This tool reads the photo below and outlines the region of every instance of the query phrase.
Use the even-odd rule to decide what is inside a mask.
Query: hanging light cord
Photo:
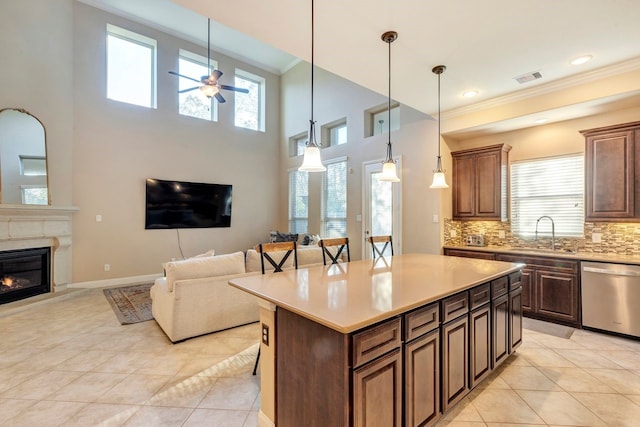
[[[392,39],[387,39],[388,47],[388,87],[389,91],[388,102],[388,137],[387,154],[387,158],[386,162],[392,162],[392,151],[391,140],[390,136],[391,130],[390,125],[391,127],[391,45]]]
[[[441,87],[440,83],[441,75],[441,71],[438,75],[438,151],[437,168],[441,170],[441,156],[440,149],[441,121],[441,108],[440,104],[441,100]]]
[[[311,111],[310,126],[308,146],[314,146],[318,147],[319,145],[316,141],[315,131],[314,110],[314,20],[314,0],[312,0],[311,3],[312,7],[311,14],[311,74]]]

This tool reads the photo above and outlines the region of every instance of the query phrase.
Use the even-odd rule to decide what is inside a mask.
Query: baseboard
[[[94,281],[79,282],[68,284],[66,288],[98,288],[109,287],[147,283],[153,282],[156,278],[163,277],[159,274],[149,274],[151,275],[132,276],[120,278],[109,279]]]
[[[275,427],[275,425],[271,419],[260,410],[258,414],[258,423],[259,427]]]

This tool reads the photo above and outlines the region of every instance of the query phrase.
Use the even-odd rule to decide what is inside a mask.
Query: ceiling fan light
[[[303,162],[298,171],[317,172],[321,172],[326,171],[326,167],[323,166],[321,161],[320,150],[317,146],[313,145],[308,145],[305,149],[304,153]]]
[[[219,88],[216,86],[206,84],[202,86],[201,85],[200,89],[204,95],[205,95],[209,98],[213,97],[214,96],[218,93],[219,93]]]
[[[400,180],[397,175],[396,164],[393,160],[387,160],[383,165],[382,173],[378,177],[378,181],[393,182],[399,182]]]

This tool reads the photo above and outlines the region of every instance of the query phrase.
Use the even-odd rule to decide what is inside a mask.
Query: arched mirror
[[[13,108],[0,109],[0,203],[16,205],[21,204],[44,205],[50,204],[48,185],[48,174],[46,152],[46,135],[44,126],[37,118],[25,110]]]

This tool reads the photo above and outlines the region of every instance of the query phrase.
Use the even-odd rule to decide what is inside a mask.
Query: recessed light
[[[549,120],[545,118],[541,118],[534,121],[534,123],[538,124],[542,124],[547,122]]]
[[[474,90],[470,90],[463,93],[462,96],[466,98],[471,98],[477,96],[479,92]]]
[[[592,55],[585,55],[574,59],[571,62],[572,65],[580,65],[585,63],[589,61],[593,58]]]

